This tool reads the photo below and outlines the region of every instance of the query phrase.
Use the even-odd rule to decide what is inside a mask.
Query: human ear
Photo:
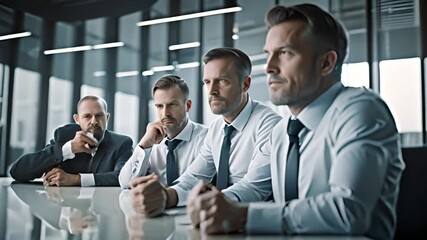
[[[79,115],[75,114],[73,114],[73,118],[76,124],[77,123],[78,125],[79,121]]]
[[[331,50],[323,54],[320,58],[322,62],[321,63],[321,74],[322,76],[326,76],[330,74],[334,71],[337,61],[337,56],[336,52]]]
[[[190,112],[188,111],[190,110],[192,105],[192,101],[191,100],[187,100],[185,104],[186,108],[186,112]]]
[[[246,78],[244,79],[242,85],[243,83],[243,91],[245,92],[249,90],[251,83],[251,76],[246,76],[248,77],[244,77]]]

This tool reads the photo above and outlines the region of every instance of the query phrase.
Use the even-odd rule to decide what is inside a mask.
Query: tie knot
[[[225,125],[224,129],[224,133],[225,137],[230,136],[235,129],[232,125]]]
[[[298,142],[299,140],[298,135],[300,131],[304,128],[304,125],[297,119],[293,119],[295,120],[290,119],[288,125],[287,132],[289,136],[291,142]]]
[[[172,139],[174,140],[166,140],[165,144],[167,145],[169,151],[173,151],[182,140],[176,139]]]

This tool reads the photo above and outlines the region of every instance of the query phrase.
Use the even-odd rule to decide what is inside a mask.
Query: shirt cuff
[[[73,159],[75,156],[76,155],[72,152],[71,145],[71,140],[69,141],[63,145],[62,150],[63,161],[65,161],[69,159]]]
[[[177,186],[179,185],[175,185],[170,187],[172,188],[176,191],[178,199],[177,207],[187,206],[186,205],[187,197],[188,193],[189,192],[179,187]]]
[[[253,233],[259,234],[270,233],[283,233],[283,211],[285,207],[284,204],[265,203],[262,202],[258,203],[250,203],[248,207],[248,214],[247,221],[245,227],[247,232],[252,234]]]
[[[226,196],[230,199],[234,201],[240,202],[240,198],[235,193],[227,191],[222,191],[225,196]]]
[[[94,175],[92,174],[81,174],[83,173],[80,174],[81,178],[81,186],[84,187],[95,186],[95,184]]]

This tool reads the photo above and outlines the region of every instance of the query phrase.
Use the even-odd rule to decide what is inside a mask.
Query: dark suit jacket
[[[10,173],[13,178],[19,181],[28,181],[42,176],[46,172],[53,168],[58,166],[68,173],[76,174],[79,173],[94,173],[95,186],[119,186],[118,177],[120,171],[124,164],[132,156],[132,140],[127,136],[117,134],[107,130],[105,133],[104,138],[99,146],[95,155],[91,162],[91,154],[79,153],[75,154],[75,158],[63,161],[62,148],[65,143],[74,138],[76,132],[81,130],[80,126],[76,124],[69,124],[58,128],[55,132],[54,137],[44,149],[38,152],[23,155],[12,165]]]

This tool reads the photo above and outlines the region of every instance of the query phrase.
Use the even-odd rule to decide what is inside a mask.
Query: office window
[[[132,138],[134,145],[139,142],[138,135],[139,137],[138,126],[138,117],[139,101],[139,97],[134,95],[121,92],[116,92],[115,97],[115,111],[114,116],[109,116],[114,118],[114,128],[115,132],[116,132],[130,136]]]
[[[93,95],[98,96],[104,98],[104,89],[98,87],[94,87],[89,85],[83,84],[81,87],[81,96],[83,97],[89,95]]]
[[[72,103],[72,97],[71,95],[73,87],[72,83],[68,80],[62,79],[55,77],[50,77],[49,92],[48,115],[47,129],[46,136],[46,141],[49,141],[52,137],[55,129],[60,126],[69,123],[73,122],[72,117],[71,107],[77,103]]]
[[[34,151],[35,144],[37,136],[36,135],[37,119],[38,115],[39,93],[34,89],[39,89],[40,81],[40,74],[36,72],[27,70],[20,68],[15,68],[15,83],[13,95],[13,103],[12,110],[13,112],[11,124],[11,133],[10,146],[12,151],[11,154],[11,158],[15,159],[23,153],[26,153]]]
[[[367,88],[371,87],[370,86],[369,81],[369,66],[367,62],[362,62],[358,63],[353,63],[343,64],[342,72],[341,76],[341,80],[344,86],[358,87],[362,87],[363,86]]]
[[[421,84],[421,63],[419,58],[406,58],[408,59],[385,60],[380,62],[380,93],[390,108],[393,115],[396,121],[399,132],[403,134],[402,141],[403,145],[416,145],[422,143],[421,133],[422,129]]]

